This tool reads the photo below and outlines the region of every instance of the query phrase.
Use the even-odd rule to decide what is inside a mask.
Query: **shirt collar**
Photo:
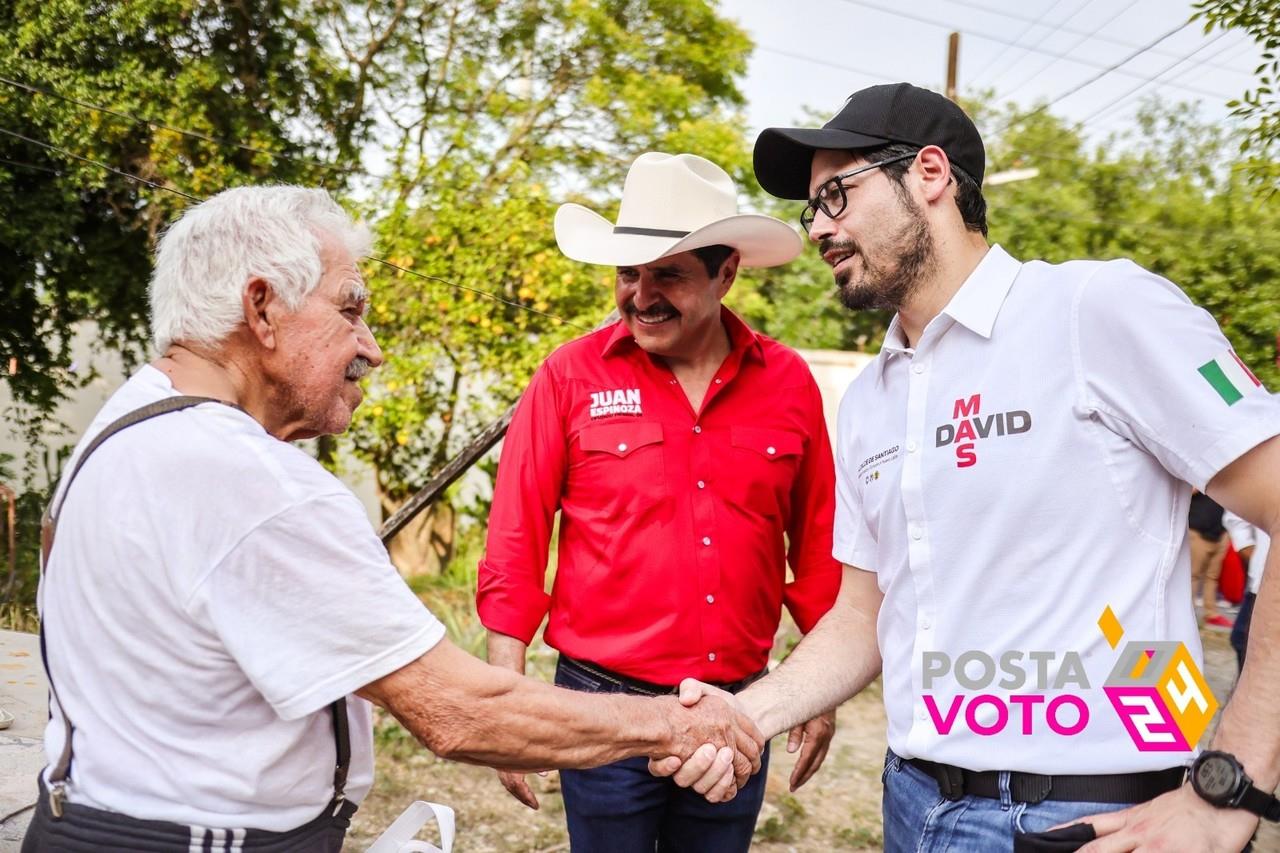
[[[721,305],[721,320],[728,334],[732,353],[741,352],[742,357],[751,357],[764,364],[764,349],[759,334],[749,327],[747,323],[726,307]],[[620,319],[611,326],[601,351],[602,357],[606,358],[635,349],[634,337],[628,329],[626,324]]]
[[[984,338],[990,339],[995,322],[1022,264],[997,244],[992,246],[942,312]]]
[[[986,253],[944,309],[942,313],[984,338],[990,338],[998,315],[1022,264],[996,243]],[[877,383],[882,382],[885,366],[891,357],[909,350],[896,313],[888,326],[882,347],[876,361]]]

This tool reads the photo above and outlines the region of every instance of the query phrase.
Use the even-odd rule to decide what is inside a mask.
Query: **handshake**
[[[730,801],[751,776],[760,771],[767,738],[752,717],[749,694],[734,695],[694,679],[686,679],[680,684],[678,696],[637,700],[649,715],[656,713],[659,724],[657,739],[640,753],[649,757],[649,773],[659,777],[670,777],[680,787],[691,788],[713,803]],[[792,792],[813,777],[825,757],[835,727],[833,710],[790,730],[787,752],[801,751],[789,782]],[[517,799],[534,810],[540,806],[521,771],[499,771],[503,786]]]

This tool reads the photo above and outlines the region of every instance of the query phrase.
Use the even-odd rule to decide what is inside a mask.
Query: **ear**
[[[717,298],[722,299],[726,296],[736,279],[736,275],[740,261],[740,253],[736,250],[724,261],[721,267],[719,279],[716,285]]]
[[[249,280],[242,294],[242,303],[245,322],[249,332],[263,347],[270,350],[276,347],[276,326],[275,319],[282,306],[269,283],[260,277]]]
[[[952,182],[952,171],[949,159],[943,150],[934,144],[923,148],[917,156],[916,168],[926,200],[934,203],[941,197]]]

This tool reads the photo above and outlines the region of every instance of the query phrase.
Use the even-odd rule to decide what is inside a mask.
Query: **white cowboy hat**
[[[767,267],[785,264],[803,251],[803,240],[793,227],[771,216],[738,213],[735,187],[729,175],[716,164],[693,154],[672,155],[650,151],[637,158],[627,174],[616,225],[580,204],[566,203],[557,210],[553,226],[558,246],[566,257],[587,263],[614,266],[644,265],[663,257],[721,243],[739,250],[742,267]]]

